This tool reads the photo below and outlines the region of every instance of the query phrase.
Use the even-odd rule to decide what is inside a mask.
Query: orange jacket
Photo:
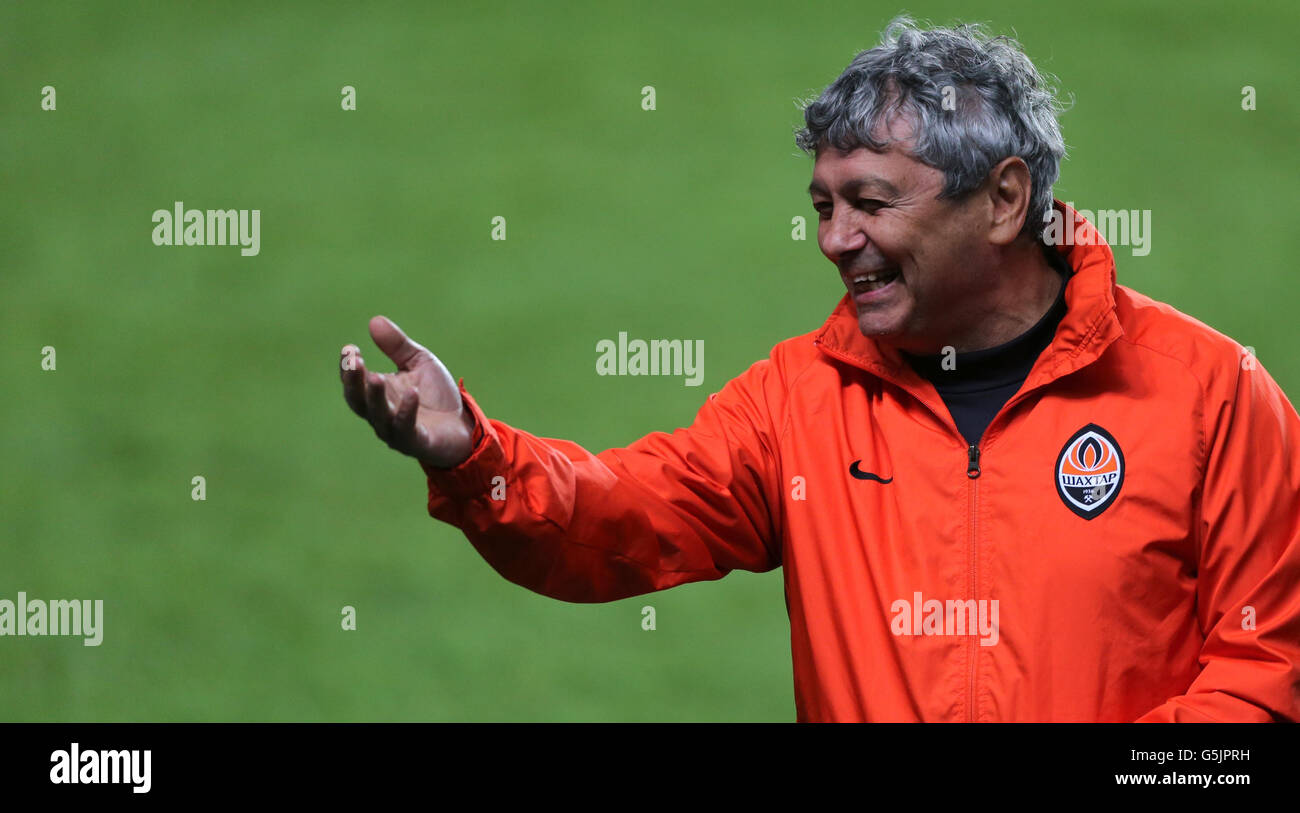
[[[460,527],[481,555],[506,579],[548,596],[572,602],[604,602],[722,576],[735,569],[766,571],[782,565],[790,623],[797,719],[807,721],[1300,721],[1300,419],[1276,383],[1240,345],[1176,310],[1115,283],[1114,256],[1086,220],[1062,251],[1075,271],[1066,288],[1068,312],[1017,394],[997,413],[976,450],[969,449],[936,391],[892,351],[863,336],[847,295],[820,330],[782,342],[705,402],[691,426],[596,454],[565,440],[543,439],[488,418],[460,384],[480,430],[471,458],[452,470],[429,469],[429,514]]]

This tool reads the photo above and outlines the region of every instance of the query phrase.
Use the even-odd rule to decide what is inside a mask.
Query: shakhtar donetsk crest
[[[1118,443],[1106,430],[1095,424],[1088,424],[1073,435],[1060,452],[1055,469],[1055,479],[1058,493],[1065,505],[1077,515],[1089,520],[1099,515],[1111,505],[1119,493],[1125,474],[1124,458]]]

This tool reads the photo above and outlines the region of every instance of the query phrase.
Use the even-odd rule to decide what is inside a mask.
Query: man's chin
[[[902,337],[904,321],[901,317],[895,315],[869,311],[858,311],[858,321],[860,330],[864,336],[887,344]]]

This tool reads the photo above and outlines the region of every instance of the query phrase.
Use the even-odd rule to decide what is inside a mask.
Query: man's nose
[[[845,254],[859,251],[867,245],[869,240],[860,221],[852,216],[852,212],[835,212],[829,220],[824,222],[821,234],[821,250],[832,261],[838,265]]]

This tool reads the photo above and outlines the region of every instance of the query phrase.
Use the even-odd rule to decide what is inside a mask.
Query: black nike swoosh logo
[[[854,479],[876,481],[884,484],[888,484],[892,482],[892,477],[885,479],[871,472],[863,472],[859,467],[860,459],[853,462],[849,468],[849,472]]]

